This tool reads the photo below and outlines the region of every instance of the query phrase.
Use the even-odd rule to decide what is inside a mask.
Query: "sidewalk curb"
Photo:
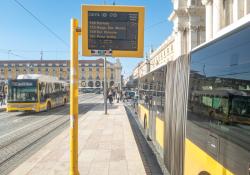
[[[129,106],[125,104],[124,103],[124,107],[127,108],[130,112],[132,116],[133,116],[140,131],[144,137],[144,138],[147,142],[151,149],[155,155],[158,163],[164,175],[170,175],[170,174],[166,168],[164,164],[164,162],[160,155],[155,148],[152,142],[147,141],[147,138],[145,134],[144,130],[140,124],[138,118],[137,119],[137,114],[135,114],[133,109],[131,109],[131,106]]]

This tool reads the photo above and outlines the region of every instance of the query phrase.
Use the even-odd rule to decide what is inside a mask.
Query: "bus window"
[[[250,98],[243,98],[237,97],[239,98],[234,98],[232,101],[232,114],[235,114],[243,117],[247,117],[250,118]]]
[[[213,109],[215,109],[220,112],[226,114],[228,114],[228,98],[216,97],[214,97],[213,100]]]
[[[212,98],[208,96],[203,96],[202,99],[202,104],[204,104],[206,106],[212,107]]]
[[[21,82],[10,82],[9,85],[9,89],[8,102],[36,102],[37,100],[37,87],[35,82],[32,82],[25,81]]]
[[[40,101],[43,102],[45,101],[46,89],[46,87],[45,82],[44,84],[43,82],[39,84],[40,96]]]

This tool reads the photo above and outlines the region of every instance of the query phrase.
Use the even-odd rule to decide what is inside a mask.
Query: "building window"
[[[198,27],[197,30],[197,45],[198,45],[202,42],[199,40],[201,40],[200,27]]]
[[[95,84],[96,87],[100,87],[101,86],[101,82],[100,81],[96,81]]]
[[[233,13],[232,15],[233,11],[233,4],[232,0],[223,0],[223,6],[224,20],[225,18],[224,23],[224,27],[232,23],[233,19]]]
[[[89,87],[93,87],[94,84],[93,81],[89,81],[88,84]]]
[[[201,6],[202,5],[201,0],[191,0],[191,5],[194,6]]]
[[[110,83],[110,87],[112,87],[114,85],[114,81],[111,81]]]

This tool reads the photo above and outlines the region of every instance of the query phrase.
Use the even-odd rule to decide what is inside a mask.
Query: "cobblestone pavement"
[[[69,124],[69,106],[68,104],[65,106],[56,108],[48,112],[34,113],[25,113],[17,112],[11,113],[1,112],[0,115],[0,175],[8,174],[12,170],[19,164],[39,149],[66,128]],[[87,94],[79,97],[79,114],[84,114],[99,103],[102,103],[102,95],[91,94]]]

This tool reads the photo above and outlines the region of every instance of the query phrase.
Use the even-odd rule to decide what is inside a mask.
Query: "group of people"
[[[107,91],[107,99],[108,99],[110,104],[112,105],[114,100],[116,100],[117,103],[119,103],[119,101],[123,99],[123,95],[122,91],[118,90],[110,89]]]
[[[121,101],[125,102],[126,99],[128,102],[129,96],[129,94],[125,91],[114,89],[108,89],[107,94],[107,99],[112,106],[114,100],[116,100],[116,101],[118,104],[120,100]]]

